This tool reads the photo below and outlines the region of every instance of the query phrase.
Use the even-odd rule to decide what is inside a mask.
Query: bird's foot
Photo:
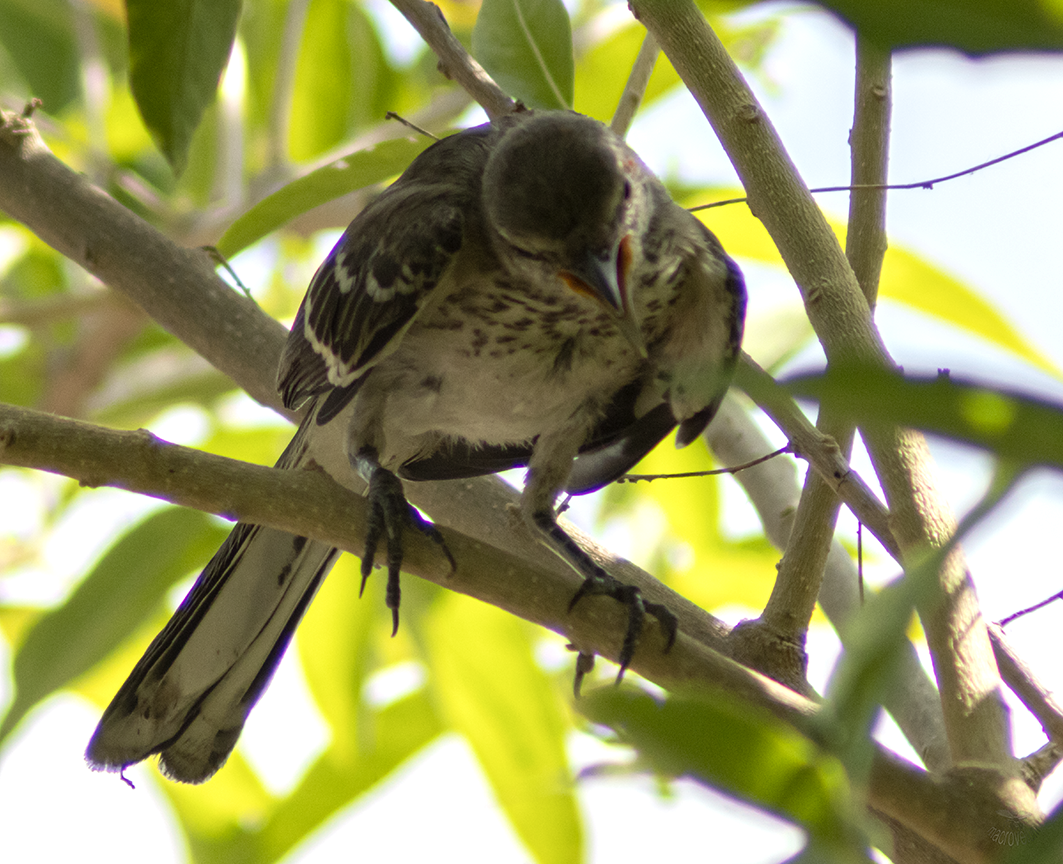
[[[637,586],[621,583],[594,565],[599,572],[586,578],[570,602],[570,612],[582,598],[590,596],[604,596],[613,598],[628,607],[628,621],[618,658],[619,668],[617,679],[618,685],[634,656],[637,644],[645,625],[645,617],[647,613],[656,617],[665,640],[665,652],[670,650],[676,639],[678,624],[676,616],[662,604],[646,602]],[[587,669],[581,670],[578,662],[576,687],[577,693],[582,678]]]
[[[401,597],[400,572],[404,554],[403,533],[408,528],[414,528],[438,545],[449,561],[452,570],[456,569],[455,561],[437,527],[426,520],[407,502],[401,481],[396,475],[380,466],[374,458],[370,465],[367,497],[369,510],[364,553],[362,559],[360,596],[364,589],[374,563],[378,547],[382,538],[386,540],[386,561],[388,572],[386,592],[386,605],[392,611],[393,625],[393,636],[397,633],[399,622],[399,609]],[[368,461],[365,455],[359,454],[363,461]]]
[[[628,622],[618,658],[619,668],[617,683],[621,681],[634,656],[637,644],[643,630],[647,613],[656,617],[665,640],[665,652],[670,650],[676,639],[678,624],[676,616],[662,604],[647,602],[637,587],[619,582],[594,561],[557,523],[554,514],[548,510],[533,512],[532,521],[549,545],[584,577],[584,582],[569,603],[570,612],[582,598],[590,596],[608,596],[624,604],[628,609]],[[591,656],[581,652],[577,664],[574,687],[577,697],[584,676],[593,666]]]

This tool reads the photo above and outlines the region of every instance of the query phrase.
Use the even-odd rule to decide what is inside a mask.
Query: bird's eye
[[[624,200],[630,199],[632,191],[631,185],[629,181],[625,181],[623,189],[623,196]]]

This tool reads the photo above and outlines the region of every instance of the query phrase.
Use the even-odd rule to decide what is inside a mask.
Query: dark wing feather
[[[491,474],[526,465],[532,454],[532,445],[476,445],[463,440],[443,443],[437,450],[421,458],[409,461],[401,466],[398,472],[402,478],[414,481],[460,479]]]
[[[496,131],[485,125],[448,137],[424,151],[393,185],[357,216],[316,273],[298,313],[280,363],[278,383],[286,407],[295,408],[309,398],[335,387],[348,388],[396,345],[442,279],[456,252],[461,248],[467,220],[479,205],[480,178],[490,142]]]

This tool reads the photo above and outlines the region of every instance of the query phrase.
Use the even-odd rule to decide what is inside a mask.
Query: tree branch
[[[884,704],[924,763],[932,770],[944,770],[950,762],[938,692],[929,678],[910,643],[906,642],[897,673],[897,684],[884,697]],[[792,462],[776,459],[736,473],[735,479],[742,485],[758,513],[768,537],[776,548],[785,550],[801,491]],[[729,464],[751,461],[772,446],[735,397],[729,394],[704,435],[717,459]],[[851,557],[838,540],[833,540],[819,596],[819,604],[844,642],[847,623],[859,612],[860,600],[857,589],[857,573]]]
[[[1047,689],[1038,679],[1033,671],[1016,652],[1000,626],[996,624],[990,624],[989,631],[998,665],[1005,680],[1011,689],[1031,713],[1041,724],[1046,734],[1053,743],[1063,746],[1063,706],[1052,691]]]
[[[807,630],[818,597],[841,502],[826,479],[816,471],[808,471],[773,590],[759,619],[734,630],[736,658],[786,682],[805,675],[807,655],[804,649]],[[887,172],[890,110],[890,55],[858,39],[854,126],[851,132],[852,184],[885,184]],[[874,307],[881,266],[886,247],[885,228],[886,192],[880,188],[854,190],[851,195],[846,255],[856,273],[869,307]],[[840,458],[850,459],[855,429],[851,419],[839,417],[829,402],[820,405],[816,428],[836,442]]]
[[[440,70],[445,76],[454,80],[482,106],[491,119],[515,111],[516,104],[491,77],[476,60],[471,57],[450,30],[440,10],[435,4],[421,0],[391,0],[392,5],[403,15],[438,57]]]
[[[120,432],[0,404],[0,462],[73,476],[89,486],[102,483],[318,539],[358,554],[364,542],[366,501],[317,470],[288,471],[247,464],[166,443],[147,432]],[[444,527],[443,535],[459,566],[454,573],[433,542],[411,534],[403,569],[442,586],[485,601],[566,636],[581,648],[615,658],[627,614],[608,598],[588,598],[570,613],[567,608],[580,578],[565,566],[543,569],[508,552]],[[723,690],[766,710],[814,736],[814,703],[700,643],[682,631],[669,654],[662,654],[663,641],[656,625],[649,625],[631,667],[648,679],[671,690]],[[947,846],[962,861],[978,864],[987,860],[972,825],[984,824],[985,817],[948,784],[932,780],[927,774],[876,746],[869,801],[906,824],[926,823],[927,817],[916,804],[949,794],[956,810],[951,821],[933,826],[934,840]]]
[[[660,52],[659,48],[652,34],[646,33],[610,124],[611,130],[621,138],[626,137],[628,130],[641,103]]]
[[[827,223],[788,156],[770,122],[716,35],[690,0],[630,0],[632,11],[652,32],[707,116],[746,188],[751,210],[764,223],[802,294],[806,310],[830,363],[892,366],[854,274]],[[979,773],[979,781],[994,784],[1002,800],[1021,809],[1033,809],[1033,800],[1008,750],[1008,725],[999,676],[962,553],[956,550],[941,569],[934,597],[920,612],[937,672],[954,764],[992,766],[995,771]],[[947,507],[936,494],[924,439],[916,433],[867,429],[864,436],[890,505],[891,524],[906,558],[945,544],[956,526]]]
[[[744,391],[755,404],[764,411],[787,437],[796,455],[807,460],[893,558],[900,563],[902,557],[900,547],[892,533],[889,512],[858,473],[852,470],[835,441],[818,430],[808,419],[788,392],[784,389],[748,355],[743,352],[736,372],[735,385]]]
[[[342,486],[321,470],[282,470],[249,464],[170,444],[143,430],[131,432],[117,431],[0,403],[0,464],[32,468],[73,477],[86,486],[109,485],[234,519],[263,525],[318,539],[360,556],[364,548],[367,506],[365,497]],[[579,576],[555,557],[548,559],[552,566],[542,567],[451,529],[444,529],[445,538],[460,568],[451,576],[446,559],[430,541],[413,531],[409,535],[403,569],[444,586],[474,596],[562,634],[583,648],[614,659],[626,621],[625,613],[616,603],[583,602],[570,615],[567,607],[579,584]],[[652,661],[650,674],[659,678],[663,687],[709,681],[696,661],[681,650]],[[663,644],[654,624],[649,624],[637,657],[660,654]],[[750,681],[732,661],[726,661],[724,679],[748,690]],[[670,608],[681,608],[680,596],[661,586]],[[788,698],[773,684],[768,690],[784,701]],[[690,647],[699,644],[688,637]]]

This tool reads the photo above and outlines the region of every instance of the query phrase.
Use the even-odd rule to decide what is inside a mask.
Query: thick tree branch
[[[33,468],[73,477],[86,486],[109,485],[243,521],[270,526],[323,541],[358,555],[363,552],[367,505],[363,496],[341,486],[320,470],[289,471],[253,465],[170,444],[145,431],[117,431],[0,403],[0,464]],[[616,603],[594,601],[579,605],[570,616],[567,607],[579,584],[579,575],[553,557],[548,568],[521,561],[516,555],[446,528],[446,540],[460,568],[451,576],[446,559],[432,543],[413,531],[408,537],[404,569],[449,588],[466,593],[559,632],[583,648],[614,658],[624,629],[625,614]],[[689,685],[705,675],[681,649],[651,663],[663,686]],[[662,642],[651,623],[637,657],[661,654]],[[732,661],[722,664],[726,680],[747,690],[750,682]],[[685,606],[680,597],[662,586],[663,600],[677,610]],[[782,700],[789,698],[773,685],[769,690]]]
[[[808,471],[773,591],[759,619],[735,630],[735,657],[783,681],[804,676],[808,659],[804,647],[807,629],[818,597],[841,502],[825,478],[816,471]],[[851,184],[880,186],[886,183],[890,118],[890,55],[858,39],[854,121],[850,137],[852,152]],[[886,247],[885,226],[886,191],[881,188],[865,188],[851,192],[846,254],[856,273],[869,307],[874,308],[881,266]],[[841,458],[850,459],[855,429],[850,419],[838,416],[829,403],[820,404],[816,429],[835,440]]]
[[[906,642],[895,686],[884,696],[884,704],[923,761],[931,770],[940,771],[948,767],[949,757],[938,692],[922,666],[912,645]],[[793,464],[784,459],[775,459],[737,473],[734,477],[744,489],[755,507],[770,541],[780,550],[786,548],[796,508],[801,494]],[[735,397],[729,394],[704,436],[717,459],[727,464],[739,464],[750,461],[771,450],[772,446]],[[840,636],[845,639],[846,625],[860,610],[856,570],[850,554],[834,539],[828,556],[819,598],[819,604]]]
[[[688,0],[631,0],[630,7],[655,37],[699,103],[729,155],[745,187],[751,209],[767,228],[801,291],[809,317],[830,362],[893,366],[871,318],[869,308],[854,274],[827,223],[785,151],[775,131],[729,55],[695,6]],[[995,771],[980,773],[980,781],[995,784],[998,795],[1019,807],[1033,806],[1029,790],[1021,783],[1008,747],[1008,722],[995,661],[961,552],[957,550],[941,569],[934,598],[920,610],[939,681],[951,751],[956,765],[991,766]],[[946,505],[937,496],[924,440],[913,432],[867,429],[864,436],[890,505],[892,528],[907,558],[945,544],[956,526]]]
[[[366,501],[316,470],[288,471],[247,464],[169,444],[146,432],[119,432],[10,406],[0,406],[0,462],[52,471],[81,479],[87,486],[102,483],[312,537],[357,553],[364,541]],[[584,649],[614,657],[627,615],[611,600],[593,597],[569,612],[567,607],[580,578],[563,566],[553,570],[532,565],[503,550],[444,527],[444,537],[459,566],[454,573],[431,541],[411,536],[403,568],[443,586],[493,604],[566,636]],[[742,666],[681,632],[673,649],[666,655],[658,629],[650,626],[631,667],[668,689],[725,690],[814,735],[815,704],[781,685]],[[950,821],[929,826],[933,840],[952,850],[959,860],[976,864],[989,861],[974,825],[984,825],[984,817],[952,784],[932,780],[928,775],[877,746],[869,801],[907,824],[925,823],[928,815],[912,804],[947,796],[955,810]]]

